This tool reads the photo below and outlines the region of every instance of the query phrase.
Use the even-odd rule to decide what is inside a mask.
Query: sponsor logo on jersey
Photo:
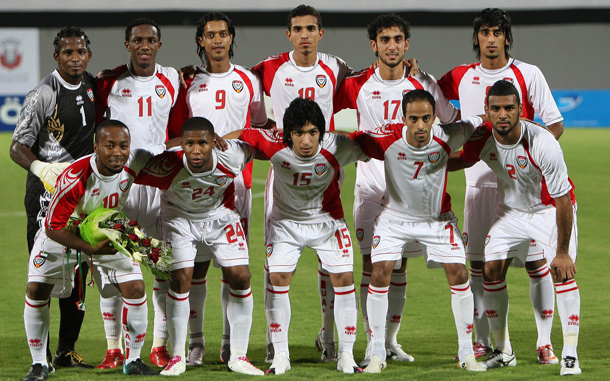
[[[22,60],[22,54],[20,50],[20,43],[15,40],[6,40],[1,43],[0,54],[0,62],[3,67],[10,70],[14,69],[20,65]]]
[[[282,161],[281,166],[282,168],[286,169],[290,169],[291,164],[287,161]]]
[[[83,98],[82,95],[77,95],[75,98],[77,106],[78,105],[80,105],[84,104]]]
[[[325,75],[319,74],[321,75],[317,75],[315,80],[317,85],[320,87],[318,88],[324,88],[327,82],[327,79]]]
[[[232,86],[233,88],[238,94],[241,93],[244,87],[243,81],[235,80],[232,82]]]
[[[266,256],[269,257],[272,255],[273,250],[273,246],[272,244],[268,244],[266,247]]]
[[[479,85],[480,83],[480,78],[479,76],[475,76],[474,78],[473,76],[472,84]]]
[[[345,328],[345,334],[350,335],[356,335],[356,327],[354,326],[348,326],[346,327]]]
[[[404,161],[408,160],[407,157],[407,155],[403,152],[399,152],[397,158],[397,160],[406,160]]]
[[[208,91],[208,87],[206,83],[199,85],[199,92]]]
[[[568,323],[569,327],[570,325],[575,326],[579,326],[579,315],[573,314],[569,316],[568,321],[569,319]]]
[[[41,251],[40,250],[39,254],[34,257],[33,262],[33,263],[36,268],[40,268],[46,261],[47,257],[47,255],[45,252]]]
[[[357,230],[356,228],[356,236],[358,241],[361,242],[362,242],[364,235],[364,230],[362,228],[358,228]]]
[[[323,175],[326,171],[327,169],[327,165],[323,163],[318,163],[320,164],[316,164],[315,169],[315,173],[319,176]]]
[[[281,326],[279,323],[275,322],[271,322],[269,325],[269,331],[275,333],[283,332],[282,331]]]
[[[127,88],[126,88],[121,91],[121,97],[132,97],[131,90]]]
[[[190,182],[186,181],[185,181],[181,183],[181,188],[184,189],[190,189],[191,187],[191,186]]]
[[[484,246],[487,246],[490,241],[490,235],[487,235],[484,242]]]
[[[293,79],[289,78],[286,78],[285,82],[285,86],[288,87],[294,87]]]
[[[506,78],[503,78],[503,80],[508,82],[512,84],[513,84],[513,78],[508,77],[504,77]]]
[[[493,152],[489,154],[489,157],[490,161],[497,161],[497,157],[495,153],[494,154]]]
[[[532,247],[537,247],[536,241],[533,239],[532,239],[529,246]]]
[[[166,88],[162,85],[158,85],[155,87],[155,91],[158,96],[162,99],[166,94]]]
[[[124,179],[126,180],[121,181],[119,185],[119,187],[122,192],[126,192],[129,188],[130,184],[129,183],[129,179]]]
[[[91,197],[98,196],[100,195],[100,191],[99,188],[94,188],[96,189],[93,189],[91,193]]]
[[[436,152],[433,152],[428,155],[428,158],[431,163],[435,163],[439,160],[440,156],[440,154],[437,150]]]
[[[541,318],[552,318],[553,316],[553,312],[555,312],[551,309],[546,309],[542,311],[541,312]]]
[[[379,237],[378,235],[373,237],[372,246],[374,248],[376,248],[380,242],[380,235]]]
[[[462,238],[464,246],[467,246],[468,240],[468,234],[465,232],[462,233]]]
[[[216,178],[215,182],[220,186],[224,186],[227,182],[227,176],[220,176]]]
[[[518,166],[522,169],[525,169],[527,165],[527,158],[524,156],[518,156],[517,158],[517,162]]]
[[[86,90],[88,96],[92,103],[93,102],[95,101],[94,94],[91,88],[89,88],[88,90],[87,88],[87,92]]]
[[[382,99],[381,94],[381,92],[379,91],[373,91],[372,94],[372,99]]]

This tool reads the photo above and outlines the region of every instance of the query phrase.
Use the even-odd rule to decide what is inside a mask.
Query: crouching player
[[[222,268],[223,278],[230,286],[230,295],[227,308],[227,316],[230,326],[230,357],[228,363],[228,370],[251,375],[265,375],[262,371],[251,364],[246,357],[252,320],[253,300],[250,284],[249,257],[247,241],[238,213],[235,208],[235,179],[252,159],[255,151],[250,145],[239,141],[227,141],[228,147],[225,152],[217,150],[214,129],[210,121],[202,117],[192,117],[184,123],[181,130],[181,149],[168,150],[152,159],[136,179],[137,183],[157,187],[162,190],[161,204],[164,239],[171,241],[175,260],[165,308],[172,358],[161,375],[173,376],[184,373],[186,369],[185,345],[190,308],[189,295],[195,260],[207,262],[214,258]]]
[[[108,239],[93,247],[78,236],[65,228],[71,216],[84,217],[99,207],[121,210],[135,177],[151,156],[148,152],[141,150],[130,151],[130,137],[128,128],[121,122],[108,119],[95,127],[94,154],[86,156],[72,163],[58,178],[55,192],[50,202],[44,228],[39,230],[30,256],[24,318],[27,337],[33,361],[33,365],[24,380],[42,380],[48,378],[48,366],[46,358],[46,344],[50,322],[49,297],[67,297],[71,291],[75,265],[84,260],[87,254],[92,255],[93,273],[101,295],[106,296],[122,295],[124,299],[122,320],[126,351],[126,358],[122,372],[131,375],[158,375],[140,360],[140,353],[146,335],[148,310],[144,283],[139,265],[124,255],[118,254]]]
[[[458,335],[460,367],[473,371],[486,371],[475,359],[471,343],[473,316],[473,298],[468,281],[468,274],[465,267],[465,254],[456,218],[451,210],[450,196],[445,192],[447,177],[447,162],[451,152],[462,145],[482,119],[473,116],[472,121],[464,121],[442,126],[433,124],[435,117],[435,101],[432,95],[424,90],[411,90],[404,95],[402,102],[404,124],[390,124],[376,130],[355,132],[350,136],[359,143],[366,155],[379,160],[384,160],[385,176],[389,199],[375,222],[371,256],[373,267],[368,291],[367,310],[371,335],[370,351],[371,359],[364,372],[377,374],[386,367],[385,331],[388,306],[388,292],[393,268],[401,263],[404,247],[409,243],[417,241],[426,248],[425,252],[428,268],[443,267],[447,275],[451,293],[451,303]],[[422,252],[415,252],[412,256],[421,256]]]
[[[576,206],[573,190],[574,186],[569,178],[560,145],[548,130],[535,124],[519,120],[523,107],[517,90],[511,82],[501,80],[495,83],[489,90],[485,107],[489,122],[478,128],[459,155],[452,159],[451,169],[467,168],[482,159],[498,177],[498,202],[494,221],[485,241],[484,290],[484,304],[497,348],[484,362],[484,366],[492,368],[516,365],[516,358],[511,346],[508,330],[508,294],[506,286],[506,276],[509,266],[513,261],[522,266],[528,261],[538,268],[548,264],[555,281],[558,309],[562,325],[564,344],[561,363],[560,375],[573,375],[581,373],[577,353],[580,313],[580,294],[574,278],[576,271],[575,263],[577,250]],[[528,255],[529,244],[533,240],[543,247],[542,254]]]

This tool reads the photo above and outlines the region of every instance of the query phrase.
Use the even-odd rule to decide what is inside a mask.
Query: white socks
[[[554,293],[553,284],[548,266],[546,264],[538,269],[527,271],[530,278],[530,297],[534,311],[538,334],[537,347],[545,346],[551,344],[551,332],[553,321],[555,300],[554,299]]]
[[[275,355],[284,351],[289,359],[288,336],[288,332],[291,316],[290,302],[288,293],[290,286],[275,286],[268,284],[268,296],[265,301],[265,308],[268,325],[268,330],[271,341],[274,345]]]
[[[385,333],[386,319],[388,308],[388,293],[389,287],[376,287],[370,284],[369,283],[367,303],[367,309],[370,331],[371,329],[371,340],[370,344],[371,352],[371,357],[376,354],[382,359],[386,359],[385,340]]]
[[[563,283],[556,283],[555,286],[557,297],[557,306],[562,325],[563,337],[563,345],[562,358],[569,356],[577,358],[577,348],[579,331],[580,317],[580,296],[578,287],[574,279]]]
[[[30,299],[26,296],[25,298],[24,319],[26,334],[32,358],[32,364],[39,363],[48,366],[46,355],[47,342],[50,323],[49,298],[43,301]]]
[[[367,347],[370,341],[370,330],[369,326],[367,309],[368,289],[370,281],[371,273],[363,271],[362,274],[362,278],[360,288],[360,304],[362,313],[363,321],[363,326],[367,341]]]
[[[105,335],[106,337],[108,350],[117,349],[123,350],[122,345],[122,334],[121,330],[123,299],[121,295],[108,298],[104,298],[100,296],[100,311],[103,319]]]
[[[145,339],[148,320],[148,312],[146,296],[138,299],[123,299],[123,306],[122,319],[126,350],[125,351],[125,363],[127,364],[140,358],[140,353]]]
[[[462,360],[469,354],[473,353],[472,344],[473,316],[473,311],[474,305],[472,293],[468,282],[461,285],[450,286],[451,294],[451,304],[453,313],[458,336],[458,343],[459,347],[458,352],[459,359]]]
[[[234,361],[243,356],[246,356],[249,341],[249,337],[252,323],[253,303],[251,288],[244,290],[229,290],[229,299],[227,305],[227,310],[226,314],[230,328],[230,340],[231,356],[230,361]]]
[[[484,301],[483,276],[483,269],[475,269],[471,267],[470,270],[470,287],[473,295],[474,307],[474,319],[473,321],[475,333],[475,337],[474,341],[491,347],[490,328],[488,320],[486,315]]]
[[[494,340],[496,344],[496,348],[505,353],[512,354],[512,349],[508,329],[508,318],[509,302],[505,279],[493,282],[483,282],[484,288],[484,299],[488,321],[494,336]]]
[[[406,270],[404,273],[392,273],[389,291],[388,292],[388,308],[386,326],[386,342],[396,344],[397,342],[397,335],[399,331],[401,323],[403,312],[406,302],[407,278]]]
[[[168,336],[165,307],[167,294],[169,289],[169,281],[157,279],[155,279],[153,286],[153,307],[154,311],[153,340],[152,348],[161,347],[166,347]]]
[[[318,289],[320,297],[322,317],[322,336],[325,341],[334,341],[334,333],[335,317],[334,313],[335,293],[328,272],[322,268],[322,264],[318,260]]]
[[[189,344],[196,343],[204,344],[203,329],[204,314],[205,308],[205,303],[207,295],[207,278],[205,277],[201,279],[192,279],[189,297],[189,305],[190,311],[188,323],[190,333],[189,336]]]
[[[166,309],[167,323],[169,338],[169,342],[172,356],[181,356],[182,359],[185,359],[185,346],[187,327],[189,316],[189,292],[183,293],[177,293],[170,289],[167,296],[166,303]]]
[[[356,329],[358,317],[358,310],[357,301],[354,284],[343,287],[334,287],[335,307],[335,319],[337,327],[339,346],[339,354],[346,352],[353,355],[353,346],[356,339]]]

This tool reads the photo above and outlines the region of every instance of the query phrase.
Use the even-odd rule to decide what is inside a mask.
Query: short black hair
[[[489,89],[486,99],[486,104],[489,104],[489,96],[505,96],[514,95],[517,101],[517,105],[521,104],[520,96],[515,86],[511,82],[504,80],[500,80],[495,82],[493,86]]]
[[[322,141],[325,132],[326,122],[322,111],[317,103],[309,99],[303,98],[295,98],[286,110],[283,119],[283,142],[287,147],[292,147],[291,133],[301,129],[308,123],[318,128],[319,132],[319,141]]]
[[[292,22],[292,18],[297,17],[308,16],[312,16],[316,17],[317,21],[317,25],[319,30],[323,29],[323,26],[321,14],[314,7],[307,5],[301,4],[289,12],[287,20],[287,26],[288,30],[291,30]]]
[[[231,19],[225,14],[220,12],[210,12],[205,14],[198,22],[198,24],[195,38],[197,49],[197,53],[203,63],[205,59],[205,48],[199,45],[199,38],[203,37],[205,25],[210,21],[225,21],[228,27],[229,34],[233,36],[233,39],[228,53],[230,58],[232,58],[234,54],[234,50],[236,31]]]
[[[406,39],[410,39],[410,27],[409,23],[400,16],[394,13],[387,14],[383,14],[374,19],[368,26],[367,29],[368,38],[373,41],[376,41],[377,35],[384,29],[395,27],[398,27],[399,30],[404,33]]]
[[[203,117],[191,117],[184,122],[181,129],[181,136],[183,136],[185,132],[190,131],[205,131],[212,137],[214,137],[215,133],[213,124],[207,119]]]
[[[415,89],[417,90],[412,90],[407,92],[403,95],[402,104],[403,115],[406,116],[406,112],[407,104],[418,101],[424,101],[430,103],[433,109],[433,113],[435,113],[436,102],[434,98],[430,92],[423,90]]]
[[[498,8],[486,8],[476,16],[473,22],[473,49],[478,60],[481,57],[480,48],[478,41],[478,33],[481,28],[486,26],[489,27],[493,27],[497,26],[504,34],[506,39],[509,43],[505,48],[505,57],[509,59],[509,54],[508,52],[512,46],[513,40],[511,28],[512,26],[512,22],[510,17],[507,12]]]
[[[157,34],[159,41],[161,40],[161,30],[159,26],[154,20],[147,18],[138,18],[133,20],[127,25],[127,26],[125,30],[125,41],[128,42],[130,41],[130,37],[132,32],[132,29],[137,26],[144,25],[150,25],[156,28]]]
[[[54,48],[54,52],[59,55],[61,48],[60,43],[61,39],[66,38],[74,37],[78,38],[82,38],[85,40],[87,49],[90,51],[90,41],[88,37],[84,31],[80,28],[75,26],[68,26],[70,27],[65,27],[60,30],[57,34],[53,42]]]
[[[100,136],[102,130],[109,128],[123,128],[127,131],[129,136],[131,137],[130,134],[129,128],[122,122],[118,120],[112,119],[108,119],[103,121],[95,126],[94,135],[94,141],[95,143],[99,143],[99,134]]]

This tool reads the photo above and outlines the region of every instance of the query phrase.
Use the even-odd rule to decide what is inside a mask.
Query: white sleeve
[[[537,139],[536,150],[533,150],[534,160],[539,163],[540,169],[545,180],[549,195],[554,198],[560,197],[566,194],[572,189],[572,185],[569,180],[567,168],[564,159],[562,150],[558,141],[549,133],[540,134],[535,138]]]
[[[534,66],[532,72],[532,77],[530,82],[529,80],[530,87],[528,90],[529,100],[536,112],[542,119],[545,125],[548,126],[563,120],[563,118],[553,97],[550,89],[543,74],[538,67]]]
[[[251,125],[258,126],[256,127],[264,126],[268,120],[263,92],[260,79],[257,74],[251,71],[248,71],[251,77],[251,81],[253,90],[253,97],[250,106]]]
[[[459,110],[449,102],[449,100],[445,97],[436,80],[433,76],[424,72],[422,72],[414,77],[422,84],[424,88],[432,94],[436,102],[435,111],[441,123],[449,123],[454,121],[458,114]]]

